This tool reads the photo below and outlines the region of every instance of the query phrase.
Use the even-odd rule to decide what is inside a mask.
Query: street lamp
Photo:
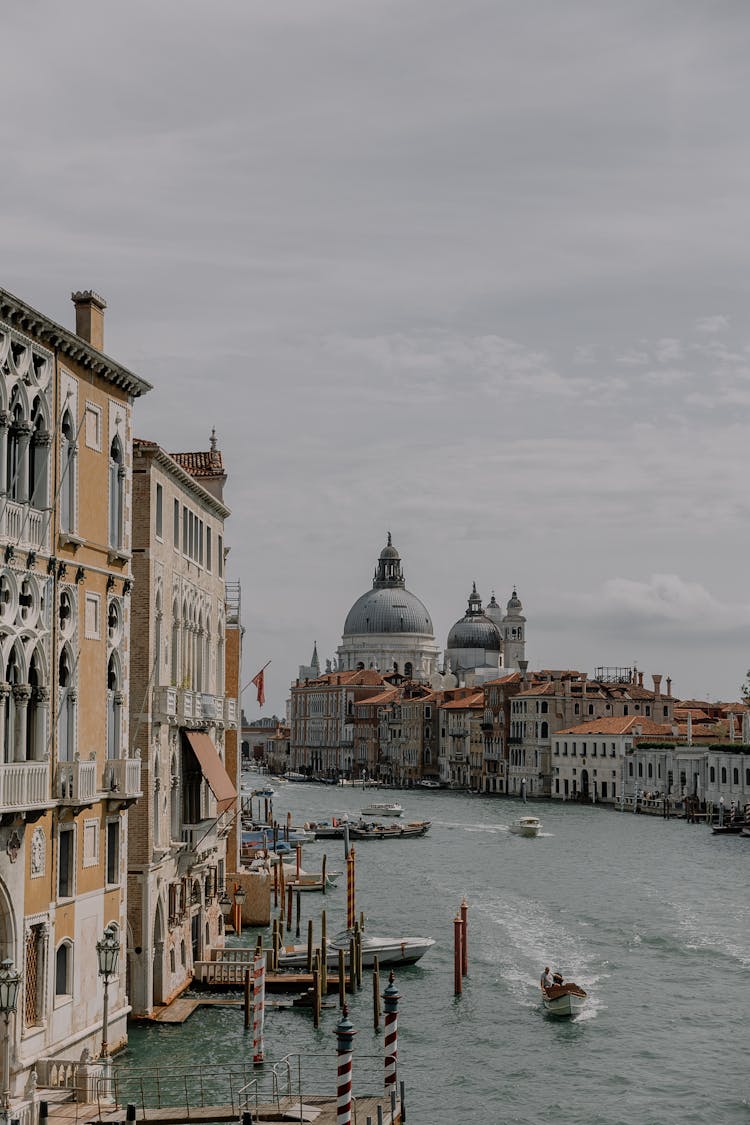
[[[241,934],[242,918],[242,908],[246,900],[247,894],[245,888],[240,885],[235,885],[234,892],[235,914],[235,930],[238,935]]]
[[[108,1046],[108,991],[110,980],[117,974],[120,945],[117,935],[117,926],[111,922],[105,929],[101,938],[96,944],[98,963],[98,971],[103,980],[104,988],[102,1044],[101,1056],[106,1066],[109,1057]]]
[[[10,1114],[10,1042],[9,1023],[11,1014],[16,1011],[17,1001],[21,978],[21,974],[14,969],[12,960],[6,958],[0,965],[0,1012],[4,1016],[5,1024],[5,1031],[3,1057],[3,1076],[2,1111],[3,1119],[8,1122]]]

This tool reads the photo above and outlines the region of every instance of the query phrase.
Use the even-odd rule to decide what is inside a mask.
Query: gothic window
[[[60,507],[60,524],[62,532],[72,532],[75,527],[76,464],[76,433],[72,415],[70,410],[66,410],[63,416],[60,445],[61,451],[61,481],[59,493]]]
[[[117,549],[121,548],[123,544],[124,479],[125,473],[123,450],[119,435],[115,435],[110,448],[109,475],[109,538],[110,546]]]
[[[60,655],[58,669],[59,709],[59,734],[58,745],[60,761],[72,761],[74,754],[75,724],[75,697],[73,664],[70,649],[66,644]]]
[[[540,734],[541,738],[547,738],[549,733],[548,721],[544,721],[541,723]]]
[[[116,759],[120,758],[120,747],[122,696],[121,674],[117,654],[113,652],[109,658],[107,672],[107,759]]]
[[[162,596],[160,588],[156,593],[155,610],[154,662],[153,677],[155,686],[159,686],[161,681],[162,651],[162,646],[163,640],[162,633],[163,629]]]
[[[171,675],[172,685],[176,687],[179,686],[180,678],[179,672],[180,664],[180,614],[178,601],[174,601],[172,609],[172,631],[171,654]]]
[[[57,950],[55,958],[55,993],[56,997],[72,996],[72,990],[73,947],[71,941],[67,940],[61,943]]]
[[[108,631],[108,642],[111,648],[119,645],[122,634],[122,610],[118,599],[113,598],[109,601],[108,608],[108,619],[107,623]]]
[[[32,408],[31,422],[32,428],[29,456],[28,494],[31,505],[38,509],[46,507],[48,500],[47,486],[48,478],[48,452],[50,444],[40,398],[36,396]]]
[[[25,498],[25,488],[28,480],[24,479],[22,448],[23,444],[24,414],[19,392],[16,386],[11,399],[10,408],[10,421],[6,449],[6,477],[8,498],[19,502]]]

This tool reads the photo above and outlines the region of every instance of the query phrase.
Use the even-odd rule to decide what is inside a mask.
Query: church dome
[[[427,609],[417,597],[403,587],[374,589],[365,593],[357,600],[347,616],[344,628],[344,636],[357,634],[415,633],[433,635],[433,626]]]
[[[487,652],[501,652],[501,638],[498,630],[490,618],[486,616],[482,608],[481,599],[474,584],[468,603],[467,613],[450,630],[447,641],[447,650],[472,649],[481,649]]]
[[[373,588],[364,594],[354,603],[347,616],[342,637],[366,634],[417,634],[433,636],[434,632],[430,615],[420,599],[406,589],[399,552],[393,544],[389,533],[387,543],[380,554],[373,582]]]

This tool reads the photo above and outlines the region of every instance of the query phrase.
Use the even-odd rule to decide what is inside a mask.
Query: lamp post
[[[235,930],[238,935],[241,935],[242,919],[242,908],[246,900],[247,894],[246,890],[240,885],[235,885],[234,892],[235,916]]]
[[[106,1071],[109,1063],[108,1038],[108,991],[110,980],[117,974],[120,945],[117,936],[117,929],[114,923],[110,923],[105,929],[101,938],[96,944],[99,974],[102,978],[104,987],[102,1040],[101,1058]]]
[[[0,1009],[5,1021],[5,1032],[3,1052],[3,1073],[2,1114],[4,1122],[8,1122],[10,1115],[10,1040],[9,1023],[11,1014],[16,1011],[17,1001],[21,978],[21,974],[14,969],[12,960],[6,958],[0,965]]]

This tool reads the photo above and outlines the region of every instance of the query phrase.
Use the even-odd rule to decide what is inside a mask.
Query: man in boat
[[[562,986],[564,982],[563,975],[557,970],[553,975],[552,981],[553,985],[558,986]]]
[[[543,974],[541,975],[540,984],[543,991],[545,991],[552,986],[553,981],[549,967],[545,967]]]

